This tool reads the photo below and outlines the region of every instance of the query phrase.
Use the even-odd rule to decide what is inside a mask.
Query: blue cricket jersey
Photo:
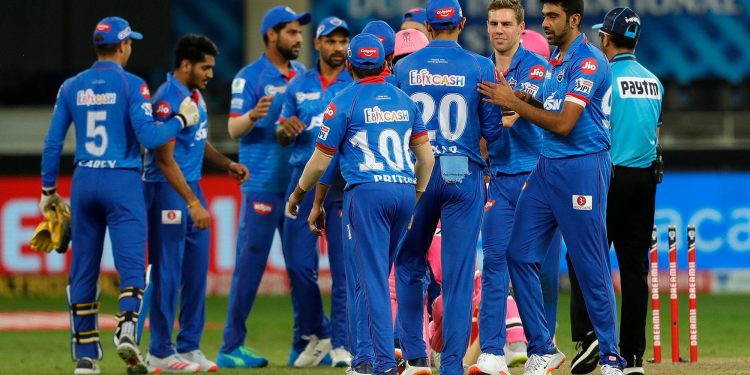
[[[316,64],[315,68],[306,72],[297,75],[289,84],[286,89],[280,121],[284,121],[290,117],[297,116],[301,122],[307,126],[305,130],[297,136],[290,146],[292,150],[289,162],[292,166],[303,167],[310,158],[315,147],[315,140],[318,135],[320,127],[323,121],[323,114],[327,104],[331,102],[338,92],[347,87],[352,81],[351,75],[344,69],[333,82],[325,82],[320,74],[319,64]]]
[[[588,42],[586,36],[582,34],[572,43],[563,60],[559,59],[559,48],[554,51],[550,62],[551,67],[544,85],[544,109],[561,113],[564,102],[569,101],[582,106],[584,110],[568,136],[561,136],[545,130],[542,155],[549,158],[559,158],[596,153],[611,148],[608,128],[611,98],[609,65],[605,56],[601,50]]]
[[[409,145],[411,140],[427,134],[418,107],[407,95],[396,87],[386,82],[383,76],[374,76],[357,81],[340,92],[327,107],[324,114],[324,120],[317,139],[317,147],[328,152],[340,151],[340,164],[342,174],[347,183],[347,189],[357,184],[371,182],[382,182],[408,184],[416,183]]]
[[[610,152],[614,165],[638,168],[649,168],[656,157],[657,135],[657,129],[661,124],[661,111],[663,96],[663,86],[656,76],[637,62],[634,55],[629,53],[616,55],[610,62],[612,76],[612,103],[610,119],[610,126],[612,145]]]
[[[458,43],[451,41],[433,40],[425,47],[398,61],[395,69],[397,85],[415,102],[420,104],[424,124],[427,129],[435,156],[446,155],[461,155],[480,165],[484,165],[479,146],[481,136],[490,141],[496,140],[501,131],[501,111],[499,107],[482,101],[477,89],[477,83],[484,81],[496,82],[494,64],[487,58],[461,48]]]
[[[290,62],[292,73],[288,77],[283,75],[264,54],[259,59],[242,69],[236,76],[232,84],[232,96],[230,112],[230,116],[234,117],[244,115],[255,107],[258,101],[264,96],[275,94],[267,116],[258,120],[253,129],[240,139],[239,150],[239,162],[251,168],[252,177],[242,185],[242,192],[285,192],[292,171],[288,163],[291,151],[291,147],[282,147],[277,143],[275,133],[275,125],[280,115],[283,101],[283,95],[290,80],[296,75],[305,71],[304,65],[295,61]]]
[[[183,99],[190,96],[198,105],[200,116],[199,123],[195,126],[184,129],[175,137],[174,158],[187,182],[191,182],[200,180],[208,128],[208,117],[205,102],[199,90],[191,91],[186,87],[171,74],[167,74],[167,79],[157,91],[152,100],[155,111],[155,118],[158,124],[173,117]],[[168,182],[157,165],[155,149],[147,149],[144,159],[144,167],[143,180],[150,182]]]
[[[76,148],[75,155],[75,165],[79,167],[112,169],[116,168],[141,170],[142,163],[139,144],[152,148],[160,146],[176,135],[182,128],[182,122],[177,119],[172,119],[157,127],[154,123],[148,86],[142,79],[124,70],[119,64],[109,61],[96,61],[92,67],[65,81],[58,92],[50,127],[45,142],[45,146],[42,158],[42,178],[44,187],[54,187],[59,171],[59,161],[66,133],[71,122],[75,123]]]
[[[503,129],[498,139],[487,143],[490,165],[492,173],[516,174],[525,173],[532,171],[538,160],[541,153],[542,137],[542,129],[520,116],[512,127]],[[541,98],[545,78],[550,65],[543,57],[525,49],[521,44],[512,58],[511,63],[507,71],[503,72],[506,80],[513,89],[527,92],[537,99]],[[494,54],[489,58],[494,61]]]

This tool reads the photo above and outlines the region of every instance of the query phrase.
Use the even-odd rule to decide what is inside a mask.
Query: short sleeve
[[[578,104],[584,108],[590,101],[599,87],[607,77],[606,71],[608,67],[606,62],[600,61],[591,56],[577,60],[571,63],[567,73],[569,74],[568,78],[565,101],[569,101]]]
[[[337,100],[333,100],[326,108],[323,115],[323,122],[320,128],[316,144],[318,148],[329,153],[335,153],[341,145],[346,134],[347,120],[347,116],[343,107],[342,101]]]
[[[257,96],[254,91],[252,82],[249,82],[243,75],[241,71],[232,82],[231,89],[230,117],[235,117],[243,115],[253,108],[254,108],[258,100]]]
[[[416,104],[412,102],[412,109],[414,116],[411,132],[410,140],[413,140],[423,135],[427,135],[427,131],[422,119],[422,114],[419,108]]]
[[[287,89],[283,95],[282,107],[280,116],[278,120],[280,122],[282,122],[289,118],[293,116],[297,113],[297,104],[296,99],[297,85],[294,83],[298,80],[295,78],[289,85]]]

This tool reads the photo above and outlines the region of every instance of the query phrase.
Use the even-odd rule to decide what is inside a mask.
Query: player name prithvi
[[[109,93],[95,94],[91,88],[86,90],[81,90],[77,91],[76,100],[77,105],[81,106],[102,105],[106,105],[115,104],[117,97],[116,93]]]
[[[400,183],[401,184],[416,184],[416,178],[399,175],[374,175],[374,181],[377,182]]]
[[[466,77],[462,75],[454,75],[432,74],[426,69],[418,70],[410,70],[409,75],[409,84],[413,86],[441,86],[460,87],[464,87],[466,82]]]
[[[365,123],[375,123],[390,122],[405,121],[409,121],[409,110],[403,110],[383,111],[377,106],[370,108],[364,108]]]

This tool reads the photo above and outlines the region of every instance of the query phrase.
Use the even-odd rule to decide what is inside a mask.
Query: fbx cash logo
[[[364,108],[365,123],[369,124],[372,123],[394,122],[401,121],[409,121],[409,110],[401,110],[383,111],[377,106],[374,107],[370,108]]]

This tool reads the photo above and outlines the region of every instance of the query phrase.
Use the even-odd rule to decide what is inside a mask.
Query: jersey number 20
[[[422,117],[423,123],[427,126],[428,122],[432,119],[436,112],[438,113],[438,123],[440,132],[443,138],[449,141],[456,141],[461,137],[466,128],[467,118],[467,103],[465,98],[459,94],[451,93],[447,94],[441,99],[439,104],[436,109],[436,103],[432,96],[424,92],[418,92],[411,95],[411,99],[416,103],[422,103]],[[456,104],[456,118],[455,129],[451,129],[450,116],[451,107]],[[429,131],[430,140],[435,140],[434,131]]]

